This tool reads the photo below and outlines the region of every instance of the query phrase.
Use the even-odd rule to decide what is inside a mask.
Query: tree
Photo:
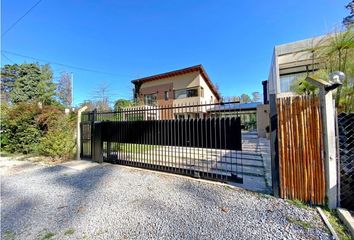
[[[111,95],[110,91],[109,86],[108,84],[100,84],[96,89],[96,90],[94,93],[95,104],[98,111],[109,111],[111,110],[110,103],[110,97]]]
[[[2,91],[5,91],[9,97],[9,101],[14,102],[12,103],[25,102],[35,100],[42,102],[44,104],[50,104],[53,100],[54,93],[55,89],[55,85],[52,81],[53,74],[51,69],[49,65],[39,66],[41,65],[30,63],[32,64],[9,65],[5,66],[2,70],[2,72],[9,73],[10,70],[10,74],[5,74],[5,77],[0,79],[4,88],[2,86]]]
[[[125,99],[120,99],[116,100],[116,101],[114,105],[114,110],[117,111],[121,110],[122,109],[133,105],[132,101]]]
[[[260,99],[260,93],[258,92],[253,92],[252,95],[252,102],[258,102]]]
[[[1,98],[2,102],[9,102],[10,98],[9,100],[10,93],[12,90],[14,86],[14,83],[17,77],[18,71],[18,67],[20,67],[16,64],[12,65],[5,65],[1,70]]]
[[[350,14],[343,19],[343,25],[347,27],[347,28],[351,28],[353,26],[354,22],[354,0],[353,0],[351,1],[350,1],[346,7],[350,12]]]
[[[346,111],[344,112],[354,111],[354,32],[351,28],[346,30],[332,33],[325,37],[323,41],[320,41],[315,49],[315,53],[312,53],[322,62],[319,65],[320,69],[315,72],[308,72],[307,75],[327,80],[330,72],[337,71],[341,71],[345,73],[346,77],[342,85],[335,91],[336,107],[341,111]],[[306,76],[298,78],[291,86],[292,90],[299,94],[317,94],[318,91],[316,87],[310,84],[305,80]]]
[[[72,106],[72,83],[70,74],[66,72],[62,73],[59,81],[57,87],[57,95],[59,99],[60,103],[62,103],[65,107],[69,107]]]
[[[250,96],[244,93],[244,94],[241,95],[240,100],[241,103],[247,103],[251,102],[251,100]]]

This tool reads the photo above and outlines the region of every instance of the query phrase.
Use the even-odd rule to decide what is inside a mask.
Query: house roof
[[[202,76],[206,82],[208,86],[214,94],[215,96],[218,100],[221,98],[219,93],[215,86],[210,79],[202,65],[200,64],[201,65],[197,65],[181,69],[163,73],[146,77],[133,80],[132,81],[133,84],[141,84],[145,82],[153,81],[171,77],[185,74],[193,72],[199,72]]]

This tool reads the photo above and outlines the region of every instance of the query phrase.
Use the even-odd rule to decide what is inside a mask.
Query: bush
[[[46,125],[46,133],[41,139],[40,143],[38,147],[38,153],[55,158],[59,158],[65,160],[69,159],[74,156],[76,143],[75,138],[75,118],[72,116],[68,116],[61,113],[59,116],[56,112],[56,118],[52,118],[54,114],[50,114],[51,118],[47,118]]]
[[[55,158],[68,159],[75,153],[75,132],[76,120],[75,115],[65,115],[61,108],[54,106],[43,106],[43,108],[39,108],[37,103],[33,102],[29,102],[25,103],[18,103],[12,106],[6,105],[1,106],[2,113],[1,118],[1,145],[4,150],[12,153],[16,152],[25,154],[32,153],[38,153]]]
[[[38,144],[42,135],[42,133],[39,128],[36,121],[36,117],[40,110],[36,103],[20,103],[8,108],[3,112],[1,128],[1,141],[3,149],[11,153],[18,152],[26,154],[35,151]]]
[[[75,145],[76,145],[72,130],[67,130],[53,129],[55,130],[48,131],[48,133],[42,138],[40,143],[38,147],[38,152],[46,156],[49,156],[53,158],[59,158],[65,160],[69,159],[73,157],[75,153]]]

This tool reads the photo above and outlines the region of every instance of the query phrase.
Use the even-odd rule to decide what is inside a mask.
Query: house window
[[[148,95],[144,95],[144,104],[147,105],[155,105],[156,101],[156,94],[146,94]]]
[[[204,88],[202,86],[201,89],[200,96],[203,97],[204,97]]]
[[[176,99],[180,99],[192,97],[197,97],[198,95],[198,88],[188,88],[190,89],[185,89],[175,90],[174,93],[174,98]]]
[[[294,73],[296,74],[292,74],[280,76],[280,92],[284,93],[285,92],[291,92],[291,88],[294,83],[298,78],[303,77],[306,75],[303,73]]]
[[[169,99],[169,93],[170,92],[166,91],[164,93],[164,100],[168,101],[167,100]]]
[[[197,97],[198,95],[198,89],[187,89],[187,97]]]

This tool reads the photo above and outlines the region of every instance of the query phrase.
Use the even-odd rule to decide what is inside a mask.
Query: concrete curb
[[[330,223],[327,217],[324,213],[321,208],[317,207],[316,208],[325,224],[326,224],[328,229],[329,229],[333,237],[333,239],[338,239],[338,240],[340,239],[336,233],[334,229]]]
[[[352,237],[354,238],[354,220],[349,211],[345,209],[341,208],[337,208],[337,212],[340,219],[347,227]]]

